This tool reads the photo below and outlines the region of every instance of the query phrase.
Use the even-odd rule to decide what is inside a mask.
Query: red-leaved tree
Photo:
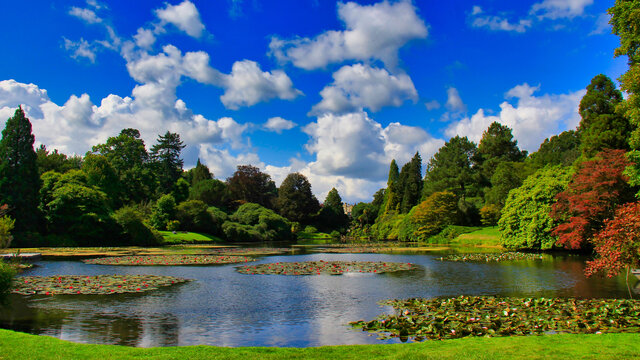
[[[625,151],[608,149],[597,154],[595,159],[582,163],[569,184],[566,190],[557,195],[557,201],[552,207],[550,216],[561,223],[553,230],[553,235],[558,236],[558,244],[570,249],[578,249],[585,248],[592,236],[602,228],[605,220],[612,218],[618,205],[627,203],[634,200],[634,193],[628,183],[628,177],[623,174],[624,169],[631,164],[625,155]]]
[[[640,201],[623,205],[616,210],[614,219],[606,220],[603,229],[594,236],[592,240],[596,254],[596,258],[592,261],[588,261],[585,271],[586,276],[591,276],[599,272],[603,272],[609,277],[613,277],[621,273],[621,271],[626,270],[627,279],[627,286],[629,286],[628,279],[630,268],[636,268],[640,267]],[[631,297],[631,292],[629,288],[629,294]]]

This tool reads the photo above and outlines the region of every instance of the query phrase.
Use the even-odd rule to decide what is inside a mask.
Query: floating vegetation
[[[132,293],[140,293],[157,289],[175,284],[191,281],[183,278],[169,276],[147,275],[103,275],[91,276],[66,275],[62,276],[51,276],[47,277],[33,276],[15,278],[13,286],[12,293],[24,295],[61,295],[113,294]]]
[[[417,265],[409,263],[383,262],[353,261],[321,261],[293,262],[283,262],[245,266],[237,268],[237,271],[244,274],[251,274],[304,275],[318,275],[322,274],[339,275],[345,273],[382,273],[418,269]]]
[[[509,261],[534,260],[543,259],[543,255],[534,253],[510,252],[505,252],[501,253],[481,253],[459,254],[454,254],[439,258],[440,260],[466,262],[470,261],[477,262],[492,262]]]
[[[113,265],[140,266],[160,266],[183,265],[202,265],[221,264],[240,263],[244,262],[255,261],[255,259],[247,257],[241,256],[207,255],[161,255],[157,256],[132,256],[110,257],[82,260],[88,264]]]
[[[563,332],[574,333],[634,332],[640,331],[640,300],[553,298],[500,298],[488,296],[461,296],[456,298],[442,299],[416,299],[384,301],[380,304],[393,306],[395,315],[382,315],[371,321],[362,320],[349,323],[354,327],[366,331],[380,333],[382,338],[397,337],[411,338],[416,341],[427,339],[446,339],[473,336],[499,336],[526,335]]]
[[[252,255],[256,256],[269,255],[277,255],[294,252],[296,250],[292,248],[239,248],[228,247],[224,248],[216,248],[207,251],[212,254],[237,255],[246,255],[250,256]]]
[[[319,248],[310,250],[314,252],[331,253],[379,253],[389,249],[387,248],[367,246],[356,246],[354,247],[339,247],[323,248]]]

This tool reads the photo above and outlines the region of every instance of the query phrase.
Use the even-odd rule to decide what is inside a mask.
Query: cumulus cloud
[[[149,29],[139,28],[134,36],[135,42],[138,47],[145,49],[150,49],[155,42],[156,38],[153,32]]]
[[[410,1],[401,1],[393,3],[385,1],[371,5],[361,5],[352,2],[346,3],[338,3],[338,17],[343,22],[346,29],[341,31],[327,31],[313,38],[299,38],[288,40],[272,37],[270,45],[270,53],[283,63],[290,62],[296,66],[307,70],[323,68],[332,63],[338,63],[348,60],[366,60],[375,59],[383,62],[390,67],[395,67],[398,56],[398,50],[408,42],[415,39],[423,39],[427,37],[428,29],[424,22],[418,15],[415,8]]]
[[[407,99],[416,102],[418,95],[411,78],[405,74],[392,75],[386,69],[374,68],[368,65],[356,64],[349,66],[344,66],[333,74],[334,81],[320,92],[322,101],[313,107],[311,114],[322,114],[326,112],[339,113],[351,112],[366,108],[376,112],[385,106],[401,106]]]
[[[81,58],[85,58],[94,64],[96,57],[96,51],[92,45],[89,42],[82,38],[78,41],[73,41],[63,37],[64,43],[64,48],[71,53],[71,57],[77,60]]]
[[[586,7],[593,4],[593,0],[545,0],[539,3],[535,3],[531,8],[530,13],[541,18],[557,19],[560,18],[572,18],[583,15]]]
[[[511,23],[507,18],[500,16],[484,14],[483,10],[478,6],[474,6],[471,15],[471,23],[472,27],[481,28],[487,28],[494,31],[500,30],[501,31],[510,31],[522,33],[526,31],[532,25],[532,21],[527,19],[521,19]]]
[[[89,9],[76,7],[72,7],[69,11],[69,15],[76,17],[84,21],[89,24],[94,24],[102,22],[102,19],[98,17],[94,11]]]
[[[195,38],[200,38],[205,31],[205,27],[201,20],[199,12],[193,3],[188,0],[186,0],[177,5],[172,5],[167,3],[165,8],[156,10],[156,16],[162,21],[161,26],[168,23],[172,24],[189,35]]]
[[[447,101],[445,107],[450,111],[459,112],[466,111],[466,106],[462,100],[457,89],[454,87],[449,87],[447,90]]]
[[[439,109],[441,107],[440,103],[436,100],[432,100],[430,101],[425,103],[425,107],[426,107],[428,111]]]
[[[266,130],[278,133],[279,135],[284,130],[289,130],[297,126],[295,122],[285,119],[281,117],[273,117],[268,119],[266,123],[263,126]]]
[[[520,147],[529,151],[535,151],[544,139],[567,129],[573,129],[579,124],[580,118],[578,111],[578,106],[581,99],[585,95],[585,90],[578,91],[565,94],[546,94],[538,96],[533,94],[540,89],[524,83],[513,88],[506,93],[506,99],[516,99],[515,106],[505,100],[500,106],[500,112],[496,115],[487,115],[483,109],[479,109],[476,113],[453,124],[446,129],[445,133],[449,138],[456,135],[467,136],[471,141],[479,142],[483,133],[492,122],[496,121],[511,128],[515,137],[518,141]]]

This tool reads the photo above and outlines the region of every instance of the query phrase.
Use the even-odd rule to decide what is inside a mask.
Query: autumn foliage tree
[[[633,200],[633,191],[627,182],[629,178],[622,173],[626,167],[630,165],[623,150],[606,150],[597,154],[595,159],[581,164],[578,170],[574,175],[566,190],[557,195],[557,201],[552,207],[550,214],[552,218],[560,222],[554,229],[553,234],[558,237],[558,244],[570,249],[579,249],[587,247],[588,240],[603,227],[605,220],[612,218],[617,206]]]

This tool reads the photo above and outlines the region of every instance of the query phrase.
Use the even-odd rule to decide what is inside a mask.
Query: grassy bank
[[[442,341],[430,341],[412,344],[336,346],[309,348],[269,348],[261,347],[231,348],[204,346],[170,347],[160,348],[135,348],[122,346],[77,344],[49,337],[31,335],[0,329],[0,358],[8,360],[15,359],[143,359],[244,359],[248,358],[263,359],[325,359],[329,358],[344,359],[435,359],[586,359],[640,359],[640,336],[635,334],[571,335],[559,335],[493,338],[470,338]]]
[[[222,243],[224,241],[218,237],[210,235],[192,232],[178,232],[174,233],[170,231],[159,231],[164,238],[163,243],[165,245],[190,244]]]
[[[462,234],[455,238],[451,243],[459,245],[480,246],[501,246],[500,237],[500,233],[497,227],[486,227],[479,230],[468,233]]]

